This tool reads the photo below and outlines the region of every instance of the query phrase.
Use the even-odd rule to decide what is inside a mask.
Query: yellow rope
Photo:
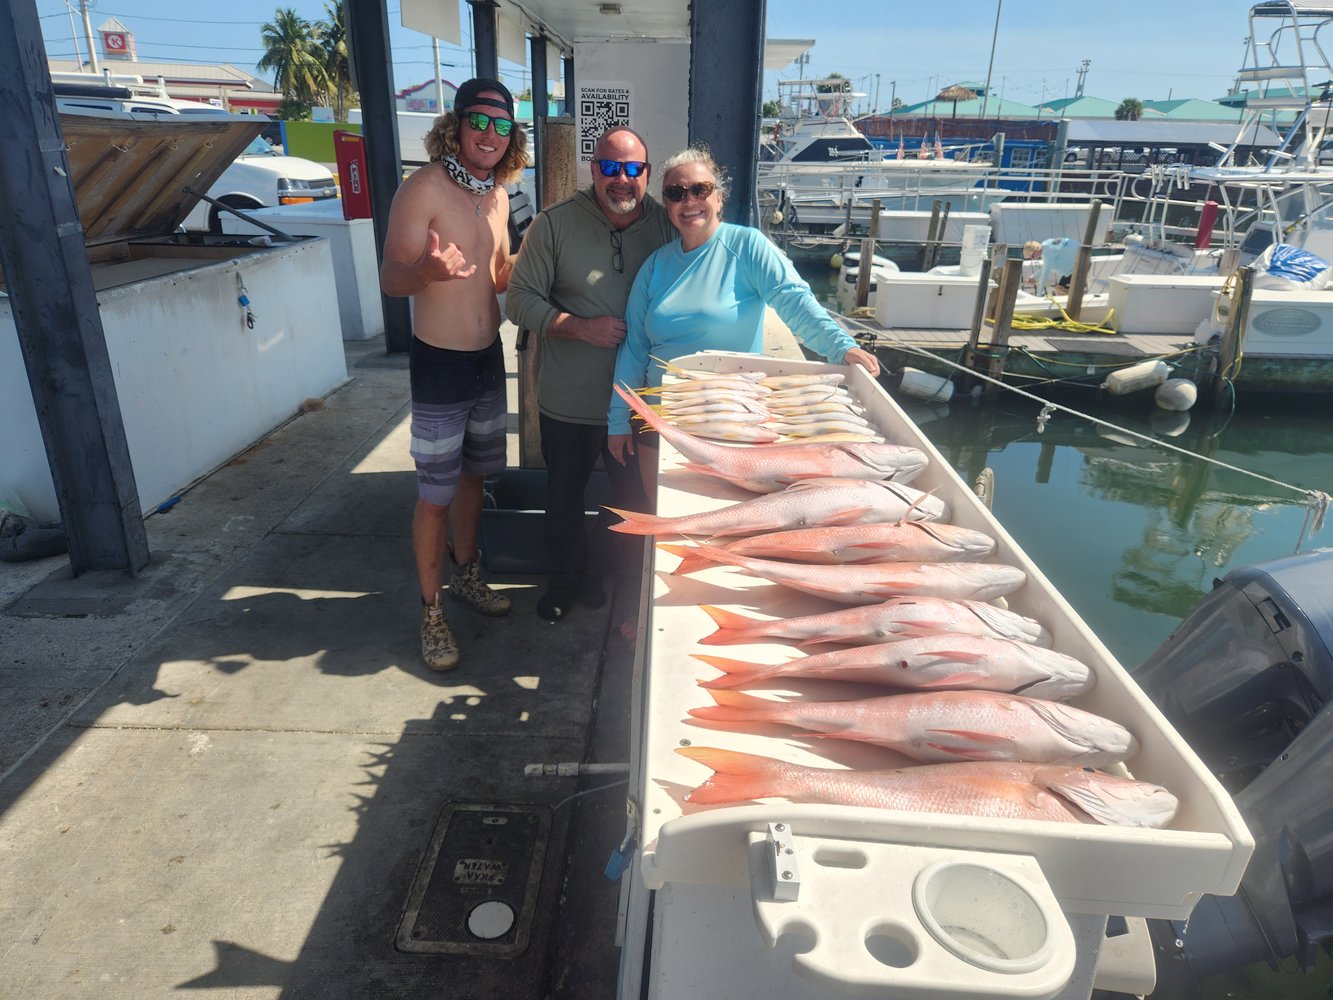
[[[1114,315],[1114,310],[1109,310],[1102,324],[1085,323],[1069,316],[1064,307],[1060,306],[1051,296],[1046,299],[1060,311],[1061,320],[1050,317],[1026,317],[1015,315],[1010,324],[1012,329],[1029,331],[1036,330],[1058,329],[1066,332],[1085,333],[1096,333],[1108,335],[1118,335],[1118,331],[1110,325]]]

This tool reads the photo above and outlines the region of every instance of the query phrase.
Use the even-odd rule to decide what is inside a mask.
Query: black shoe
[[[537,602],[536,609],[538,616],[552,623],[560,621],[573,607],[575,595],[575,590],[566,584],[552,584],[541,598]]]
[[[600,574],[593,572],[588,572],[581,577],[577,596],[580,603],[591,608],[597,608],[603,606],[607,599],[607,594],[602,582]]]

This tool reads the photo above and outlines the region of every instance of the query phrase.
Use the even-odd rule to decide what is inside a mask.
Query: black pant
[[[621,519],[605,509],[601,510],[592,544],[585,537],[585,492],[597,459],[601,457],[608,476],[610,491],[609,505],[625,509],[643,510],[643,492],[637,466],[619,464],[608,454],[606,425],[586,425],[559,420],[540,414],[541,450],[547,469],[547,496],[545,526],[548,572],[552,585],[576,587],[583,572],[605,573],[613,569],[617,550],[627,554],[631,549],[625,542],[641,544],[641,539],[607,531],[609,525]]]

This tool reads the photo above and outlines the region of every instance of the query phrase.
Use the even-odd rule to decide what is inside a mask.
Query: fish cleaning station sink
[[[997,584],[975,583],[977,616],[991,622],[1029,620],[1033,633],[994,641],[1034,648],[1033,659],[1085,664],[1083,679],[1049,695],[1046,711],[1091,713],[1129,733],[1112,759],[1065,757],[1074,764],[996,763],[987,748],[1011,735],[930,730],[918,741],[876,745],[835,711],[857,701],[863,714],[915,692],[885,695],[884,671],[918,669],[905,658],[866,670],[814,666],[830,645],[794,646],[756,636],[753,624],[829,613],[833,602],[865,606],[896,592],[898,570],[849,565],[810,567],[810,581],[831,570],[829,589],[766,577],[762,559],[742,565],[722,547],[732,538],[698,532],[692,543],[674,519],[649,523],[632,708],[629,841],[638,844],[636,862],[621,881],[625,941],[619,994],[660,1000],[781,996],[815,1000],[864,994],[906,1000],[953,997],[1088,998],[1094,989],[1148,994],[1156,979],[1145,918],[1186,918],[1202,894],[1234,894],[1254,844],[1228,794],[1059,593],[875,380],[856,367],[709,352],[674,362],[695,371],[842,374],[846,388],[884,442],[919,449],[928,461],[901,489],[918,498],[903,519],[931,510],[943,522],[991,536]],[[684,456],[696,443],[663,436],[658,483],[658,518],[675,519],[756,498],[722,478],[727,457]],[[948,635],[937,657],[967,662],[962,635]],[[958,692],[963,698],[1024,700],[998,690]],[[1073,725],[1061,737],[1081,746],[1088,728]],[[907,629],[934,627],[923,611]],[[988,683],[964,672],[962,686]],[[939,593],[964,604],[967,593]]]

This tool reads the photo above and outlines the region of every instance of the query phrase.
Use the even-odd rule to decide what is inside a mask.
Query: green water
[[[939,406],[898,398],[957,472],[969,483],[987,466],[994,471],[993,511],[1004,526],[1114,654],[1131,670],[1159,645],[1221,577],[1234,568],[1333,543],[1333,530],[1312,531],[1304,498],[1288,488],[1210,464],[1201,456],[1284,483],[1333,492],[1333,426],[1323,401],[1241,400],[1234,413],[1165,414],[1155,409],[1149,392],[1141,398],[1115,399],[1092,390],[1061,395],[1057,401],[1202,457],[1186,456],[1058,412],[1038,431],[1038,403],[1000,392]]]
[[[898,400],[967,483],[988,467],[996,473],[993,513],[1119,660],[1131,671],[1151,653],[1221,577],[1234,568],[1333,543],[1333,526],[1311,533],[1304,498],[1294,491],[1101,428],[1087,421],[1057,413],[1038,431],[1040,404],[1004,390],[990,390],[978,399],[958,395],[946,406],[899,395]],[[1150,389],[1124,398],[1091,389],[1064,389],[1051,400],[1225,464],[1286,484],[1333,493],[1333,423],[1328,400],[1248,396],[1219,412],[1201,404],[1188,414],[1169,414],[1155,407]],[[797,266],[821,300],[831,308],[837,273],[818,263]],[[896,384],[891,372],[885,386]]]

